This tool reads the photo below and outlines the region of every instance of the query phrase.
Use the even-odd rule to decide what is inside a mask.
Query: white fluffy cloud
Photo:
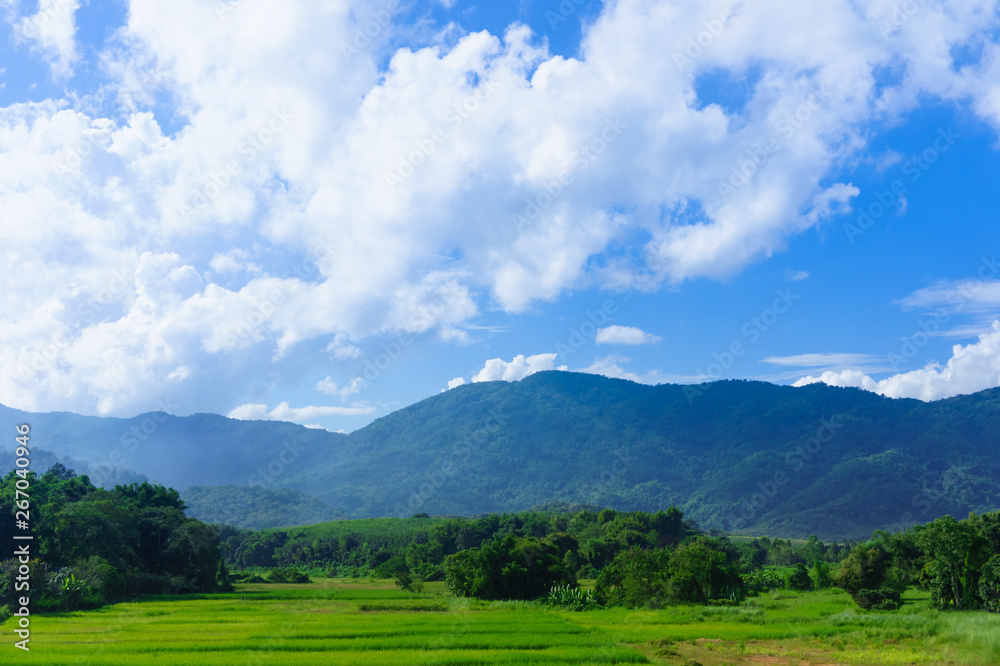
[[[488,381],[517,381],[537,372],[549,370],[567,370],[566,366],[555,366],[556,353],[545,353],[529,356],[517,355],[509,362],[497,358],[486,361],[484,368],[472,377],[472,383]],[[459,377],[448,384],[451,388],[451,383],[457,381]]]
[[[830,169],[864,152],[869,122],[897,118],[929,98],[958,102],[1000,128],[1000,53],[995,0],[923,4],[899,26],[882,27],[895,1],[806,3],[773,0],[751,3],[726,20],[723,32],[686,61],[684,45],[733,4],[728,0],[694,3],[627,0],[610,3],[587,29],[577,58],[554,57],[520,24],[500,36],[482,32],[451,39],[447,30],[426,46],[384,51],[402,32],[394,25],[380,32],[369,48],[344,49],[380,3],[286,1],[278,12],[265,2],[220,5],[200,0],[129,3],[128,20],[94,66],[109,75],[103,89],[0,108],[0,226],[5,264],[19,267],[0,276],[6,307],[0,315],[0,401],[15,407],[134,414],[164,395],[199,392],[222,402],[233,398],[205,390],[221,368],[280,362],[306,341],[330,342],[330,363],[348,360],[365,337],[404,332],[465,344],[465,328],[486,306],[516,313],[581,286],[609,286],[651,268],[647,289],[703,276],[726,276],[783,248],[788,240],[849,203],[857,189],[827,179]],[[10,18],[63,76],[78,58],[73,23],[77,0],[43,0],[38,12],[53,12],[47,29],[30,38],[19,15]],[[727,110],[702,94],[703,76],[722,72],[740,76],[757,70],[744,107]],[[649,238],[622,259],[591,261],[611,245],[636,237]],[[978,44],[977,58],[956,68],[951,53],[966,44]],[[532,366],[514,361],[479,374],[516,375]],[[750,159],[769,139],[778,147],[761,167]],[[154,99],[171,101],[169,113],[152,105]]]
[[[638,328],[625,326],[613,325],[612,326],[598,329],[596,336],[596,342],[600,344],[637,345],[651,344],[662,341],[662,338],[656,336],[645,332]]]
[[[795,386],[821,382],[836,386],[853,386],[895,398],[914,398],[926,401],[935,400],[975,392],[1000,385],[1000,321],[994,321],[990,332],[982,334],[977,342],[965,346],[957,345],[953,346],[952,356],[945,365],[931,363],[922,369],[894,375],[878,381],[859,370],[827,371],[816,377],[811,375],[796,381]]]

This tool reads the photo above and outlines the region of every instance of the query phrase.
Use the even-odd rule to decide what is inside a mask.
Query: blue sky
[[[1000,384],[1000,274],[996,212],[1000,207],[1000,19],[996,3],[832,2],[817,10],[783,0],[671,2],[295,2],[274,6],[255,0],[183,0],[155,3],[4,0],[0,9],[0,247],[5,259],[0,337],[0,403],[24,409],[124,416],[159,408],[284,420],[344,431],[464,382],[519,379],[537,370],[567,369],[654,383],[750,378],[797,385],[816,381],[931,401]]]

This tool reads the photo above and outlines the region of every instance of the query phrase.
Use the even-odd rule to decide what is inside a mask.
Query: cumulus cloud
[[[596,336],[596,342],[600,344],[637,345],[652,344],[662,341],[662,338],[656,336],[645,332],[638,328],[626,326],[613,325],[605,328],[598,328]]]
[[[853,386],[895,398],[913,398],[929,401],[975,392],[1000,385],[1000,321],[994,321],[990,331],[979,336],[979,340],[966,346],[954,345],[952,355],[945,365],[931,363],[919,370],[898,374],[876,381],[860,370],[827,371],[818,376],[807,376],[794,383],[795,387],[820,382],[836,386]]]
[[[458,386],[464,385],[467,381],[462,377],[457,377],[447,382],[447,389],[449,390],[454,388]]]
[[[509,362],[497,358],[486,361],[484,368],[472,377],[472,383],[488,381],[517,381],[537,372],[549,370],[567,370],[566,366],[555,366],[556,353],[545,353],[526,357],[522,354],[516,356]],[[456,378],[453,382],[460,378]]]
[[[284,363],[306,344],[328,345],[331,363],[356,360],[364,338],[402,332],[466,345],[466,329],[488,307],[515,314],[577,288],[611,286],[648,270],[648,290],[700,277],[724,277],[782,250],[791,239],[850,206],[856,187],[830,179],[833,170],[864,153],[872,121],[895,120],[929,100],[963,104],[996,129],[1000,126],[1000,53],[995,0],[924,5],[901,26],[878,29],[894,2],[834,3],[755,2],[731,16],[722,35],[687,62],[678,46],[698,34],[723,5],[632,0],[608,3],[585,29],[578,57],[553,56],[525,25],[512,25],[502,34],[474,33],[386,50],[407,35],[392,23],[365,49],[346,50],[373,8],[368,2],[321,3],[287,0],[278,13],[265,3],[237,3],[220,19],[217,2],[177,0],[169,3],[130,2],[127,21],[100,56],[101,87],[63,98],[0,107],[0,230],[19,267],[0,276],[6,307],[0,315],[0,402],[20,407],[123,415],[147,409],[159,396],[198,393],[211,402],[201,408],[229,410],[235,397],[208,389],[228,368]],[[63,77],[78,59],[73,22],[78,0],[44,0],[37,11],[53,18],[32,38],[21,16],[10,19]],[[740,108],[725,108],[702,91],[706,74],[756,72]],[[516,359],[480,373],[516,376],[534,366]],[[603,262],[605,251],[628,238],[642,238],[618,258]],[[777,148],[762,167],[749,157],[770,139]],[[971,43],[981,46],[958,69],[952,55]],[[232,250],[257,246],[269,250],[252,261]]]
[[[373,407],[366,405],[356,405],[348,407],[328,406],[310,406],[298,408],[291,408],[287,402],[282,402],[269,411],[267,405],[258,403],[249,403],[241,405],[230,411],[227,415],[230,418],[242,420],[271,420],[292,422],[301,424],[319,417],[338,416],[352,416],[369,414],[375,411]],[[312,425],[308,427],[316,427]]]

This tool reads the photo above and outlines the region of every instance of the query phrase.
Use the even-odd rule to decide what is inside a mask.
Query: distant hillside
[[[0,406],[0,433],[13,432],[14,423],[27,422],[32,426],[31,441],[34,447],[89,462],[92,483],[99,485],[118,468],[137,470],[156,482],[180,489],[196,485],[253,485],[257,483],[277,488],[293,467],[327,463],[346,440],[346,435],[308,428],[289,423],[268,421],[240,421],[213,414],[198,414],[186,417],[171,416],[161,412],[144,414],[128,419],[83,416],[67,413],[32,414]],[[14,447],[13,437],[0,437],[0,451]]]
[[[269,489],[255,486],[241,487],[229,484],[222,486],[194,486],[182,492],[181,496],[187,505],[187,515],[209,523],[229,525],[243,529],[258,529],[302,526],[346,518],[346,514],[313,497],[293,489]]]
[[[697,387],[649,386],[585,374],[546,371],[514,383],[492,382],[461,386],[390,414],[347,436],[271,422],[240,422],[206,414],[183,418],[147,414],[128,420],[87,418],[69,415],[31,415],[37,445],[92,462],[127,443],[133,448],[119,463],[177,487],[253,483],[298,489],[356,517],[464,514],[520,510],[550,502],[580,503],[651,511],[675,504],[703,527],[782,536],[867,537],[873,529],[898,528],[946,514],[958,515],[1000,508],[1000,459],[995,455],[1000,431],[1000,389],[931,403],[888,399],[868,392],[817,385],[798,388],[745,381],[718,382]],[[126,439],[131,427],[152,427],[154,419],[161,419],[144,443]]]
[[[31,458],[31,468],[40,472],[44,472],[57,463],[63,464],[67,469],[73,471],[78,475],[92,475],[95,471],[93,465],[86,461],[80,460],[67,456],[61,456],[46,450],[38,448],[33,448]],[[105,470],[99,475],[102,482],[94,485],[107,489],[111,489],[117,485],[124,485],[149,481],[148,476],[126,468],[120,467]],[[9,450],[0,450],[0,469],[5,471],[15,467],[16,456],[13,449]]]

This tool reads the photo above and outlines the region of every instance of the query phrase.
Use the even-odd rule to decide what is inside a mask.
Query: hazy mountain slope
[[[31,424],[31,443],[35,447],[89,462],[94,483],[100,484],[104,470],[123,467],[142,472],[155,481],[180,489],[195,485],[252,485],[257,482],[276,487],[292,467],[327,463],[346,440],[346,435],[281,422],[233,420],[219,415],[206,414],[178,417],[160,413],[143,414],[129,419],[90,417],[64,413],[37,414],[21,412],[0,407],[0,450],[14,447],[14,424],[24,422]]]

